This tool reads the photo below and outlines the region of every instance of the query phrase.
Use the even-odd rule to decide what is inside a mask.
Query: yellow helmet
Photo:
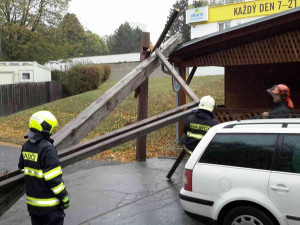
[[[29,121],[29,128],[32,128],[41,132],[52,132],[54,127],[57,126],[58,123],[56,118],[55,117],[51,112],[47,111],[40,111],[35,113],[31,116],[31,117]]]

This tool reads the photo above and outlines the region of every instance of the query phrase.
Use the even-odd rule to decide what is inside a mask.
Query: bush
[[[111,73],[111,67],[108,65],[102,65],[103,70],[102,83],[106,81],[106,79],[107,81]]]
[[[99,85],[108,79],[110,74],[110,67],[107,65],[83,65],[79,64],[74,66],[68,70],[63,81],[64,86],[65,86],[71,96],[72,95],[79,94],[87,91],[97,89]]]
[[[63,83],[63,78],[64,78],[66,73],[65,71],[61,71],[55,70],[56,71],[51,71],[51,80],[53,81],[57,80],[55,81],[61,81],[59,82]]]

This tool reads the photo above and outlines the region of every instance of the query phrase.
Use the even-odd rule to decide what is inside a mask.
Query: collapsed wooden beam
[[[175,115],[181,112],[188,110],[190,111],[190,110],[198,105],[198,103],[193,102],[187,104],[156,115],[135,123],[111,132],[96,138],[90,140],[70,147],[59,152],[59,157],[62,158],[73,153],[89,147],[108,140],[112,138],[118,137],[121,135],[126,134],[139,128],[148,126],[153,123],[155,122],[162,121],[162,120]]]
[[[188,116],[192,114],[192,110],[196,110],[198,108],[197,106],[187,110],[178,110],[175,114],[165,117],[159,119],[151,122],[146,125],[140,126],[141,122],[137,127],[119,135],[102,141],[89,147],[83,149],[79,151],[74,151],[74,152],[63,157],[60,160],[63,166],[67,166],[76,162],[83,159],[119,145],[143,136],[147,134],[156,130],[184,119],[188,117]],[[192,103],[193,105],[197,105],[197,103]],[[188,107],[184,104],[184,108]]]
[[[83,143],[80,143],[62,150],[58,152],[59,159],[60,158],[62,158],[73,153],[97,144],[110,139],[132,131],[137,129],[141,127],[147,126],[152,123],[155,122],[159,121],[166,118],[177,114],[178,113],[188,110],[190,110],[198,105],[198,103],[192,102],[187,104],[167,111],[159,114],[137,122],[116,130],[110,132],[101,136],[87,141]],[[3,181],[21,174],[21,170],[15,170],[0,176],[0,191],[2,186],[1,180],[2,181]]]
[[[193,68],[190,74],[189,75],[188,79],[187,79],[186,83],[189,85],[192,80],[192,78],[193,78],[195,73],[197,69],[197,67],[193,67]]]
[[[159,49],[154,50],[159,57],[162,62],[171,73],[174,77],[180,86],[186,93],[191,99],[192,100],[196,102],[199,102],[199,98],[198,97],[188,85],[181,77],[173,66],[171,65],[167,59],[162,53]]]
[[[104,94],[65,126],[53,136],[54,142],[57,149],[60,150],[68,147],[72,145],[76,144],[88,134],[92,130],[97,126],[100,121],[101,121],[117,106],[133,91],[137,89],[148,77],[159,65],[159,60],[157,54],[154,53],[149,57],[139,64],[134,70],[129,73],[115,85]],[[165,42],[161,49],[164,55],[169,55],[174,49],[181,41],[181,35],[173,35],[169,40]]]
[[[74,163],[78,161],[116,146],[145,135],[153,131],[183,119],[190,115],[193,109],[196,109],[197,103],[193,102],[146,119],[115,131],[110,132],[110,133],[83,143],[70,147],[59,152],[60,161],[63,167]],[[0,177],[0,216],[24,194],[24,175],[19,171],[14,171]]]
[[[25,193],[25,182],[24,175],[20,174],[0,182],[0,217]]]

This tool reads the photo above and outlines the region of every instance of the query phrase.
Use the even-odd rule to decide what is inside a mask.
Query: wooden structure
[[[89,141],[83,144],[77,144],[80,140],[102,120],[124,99],[132,92],[138,88],[148,77],[154,69],[160,65],[159,58],[165,59],[164,55],[169,55],[173,50],[181,41],[181,35],[175,35],[165,42],[161,49],[151,55],[137,66],[133,71],[128,74],[115,85],[68,124],[53,136],[59,150],[59,156],[61,160],[62,166],[66,166],[85,158],[131,140],[144,136],[148,133],[183,119],[190,114],[190,108],[197,106],[194,102],[147,119],[142,120],[136,123]],[[14,171],[0,176],[0,216],[20,197],[24,194],[24,175],[19,171]],[[192,92],[182,79],[179,84],[189,93]]]
[[[59,155],[62,166],[66,166],[85,158],[136,138],[144,138],[146,134],[155,130],[184,119],[191,113],[191,109],[197,105],[198,101],[197,97],[193,92],[186,84],[184,80],[178,75],[176,70],[169,64],[165,56],[169,56],[174,49],[181,41],[181,35],[174,35],[160,47],[161,44],[172,22],[169,22],[155,46],[151,55],[141,62],[133,71],[128,74],[102,96],[93,103],[53,136],[56,146],[59,151]],[[139,112],[142,116],[138,122],[82,144],[76,144],[85,136],[134,90],[139,94],[141,99],[145,99],[147,95],[148,84],[147,80],[149,76],[160,64],[159,58],[166,65],[182,88],[192,99],[197,101],[160,114],[150,118],[146,119],[146,110],[142,109]],[[20,197],[24,194],[24,175],[18,170],[0,176],[0,216]],[[146,157],[145,149],[139,152],[142,160]],[[170,21],[174,20],[179,10],[175,10]],[[147,35],[144,40],[147,48]],[[140,100],[140,108],[144,106]]]
[[[247,24],[179,45],[181,39],[180,35],[173,36],[158,50],[163,38],[160,38],[150,56],[140,63],[137,67],[58,132],[54,136],[56,147],[60,150],[59,155],[63,166],[69,165],[80,160],[128,141],[144,136],[148,133],[178,121],[183,121],[197,105],[199,100],[188,85],[192,79],[197,67],[202,66],[214,65],[225,66],[225,108],[216,109],[216,115],[220,122],[237,119],[243,119],[258,115],[260,110],[265,110],[259,107],[267,108],[271,106],[270,96],[264,91],[275,83],[285,83],[291,87],[293,101],[297,107],[298,99],[293,97],[300,93],[298,80],[295,71],[299,66],[300,60],[299,51],[300,9],[294,9]],[[159,66],[160,59],[181,87],[179,98],[180,107],[143,120],[84,143],[77,143],[85,136],[133,91],[143,86],[151,73]],[[0,176],[0,216],[24,193],[24,175],[17,171]],[[186,67],[194,67],[186,82]],[[185,105],[186,95],[193,101]],[[179,73],[173,68],[172,63],[179,68]],[[166,59],[168,55],[171,63]]]
[[[265,90],[276,84],[283,83],[289,86],[291,90],[291,97],[296,107],[300,107],[300,78],[298,72],[300,68],[300,9],[297,8],[267,17],[266,17],[206,36],[189,41],[178,46],[170,56],[170,61],[180,68],[191,67],[201,69],[201,66],[221,66],[225,67],[225,108],[216,109],[216,116],[221,121],[225,121],[234,119],[234,112],[243,119],[258,115],[263,111],[272,108],[273,104],[270,96]]]

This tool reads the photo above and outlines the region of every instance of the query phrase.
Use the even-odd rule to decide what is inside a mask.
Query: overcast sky
[[[176,0],[71,0],[69,10],[70,13],[75,13],[85,30],[89,30],[101,36],[113,34],[113,33],[122,23],[129,22],[141,23],[146,24],[147,32],[150,32],[150,39],[154,45],[164,28],[169,12]]]

